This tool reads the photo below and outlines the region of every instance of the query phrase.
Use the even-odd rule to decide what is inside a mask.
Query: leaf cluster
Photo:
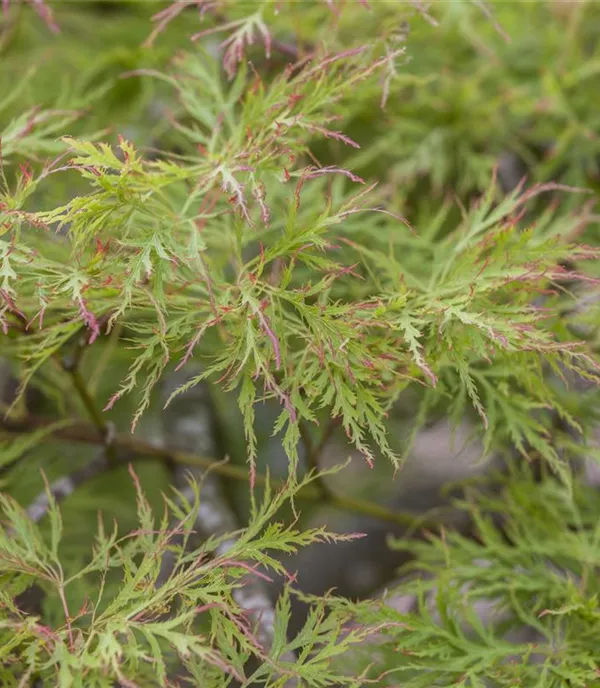
[[[223,555],[218,547],[222,538],[210,538],[197,548],[188,548],[200,502],[199,487],[193,483],[194,499],[190,504],[180,492],[165,500],[165,511],[159,519],[153,514],[136,475],[130,467],[137,494],[138,528],[121,535],[116,524],[110,533],[100,525],[84,566],[70,567],[61,552],[64,529],[61,515],[51,496],[46,533],[41,531],[15,501],[3,494],[1,505],[5,521],[0,534],[0,564],[2,568],[2,590],[0,594],[0,644],[3,661],[0,673],[4,686],[15,686],[32,679],[59,682],[61,686],[111,686],[115,678],[126,685],[165,685],[182,666],[197,680],[211,681],[211,685],[229,685],[232,676],[245,683],[276,686],[293,676],[312,685],[332,685],[331,660],[369,634],[366,628],[348,638],[339,639],[339,628],[345,617],[324,619],[323,610],[316,608],[298,637],[289,641],[286,636],[290,610],[288,596],[281,599],[276,618],[274,643],[267,658],[232,593],[250,576],[287,575],[275,554],[292,552],[312,542],[341,539],[321,528],[301,531],[272,519],[283,503],[293,497],[297,488],[287,488],[273,495],[268,489],[263,502],[256,506],[249,525],[239,533],[236,541]],[[46,624],[21,610],[15,600],[35,584],[54,602],[45,612]],[[174,564],[168,579],[161,578],[161,563],[167,551]],[[279,656],[301,647],[297,663],[279,662]],[[264,662],[250,677],[245,667],[253,655]]]
[[[597,500],[572,477],[572,462],[595,453],[588,443],[598,424],[598,324],[597,141],[598,7],[596,3],[496,3],[348,2],[189,2],[126,3],[116,24],[97,7],[56,6],[51,19],[43,3],[12,3],[0,26],[0,53],[23,79],[0,82],[0,134],[3,170],[0,185],[0,350],[20,376],[20,395],[7,414],[21,414],[25,391],[38,386],[46,395],[52,424],[0,443],[2,529],[0,533],[0,676],[4,686],[39,680],[75,686],[168,685],[182,665],[198,685],[323,685],[592,685],[598,674],[593,638],[596,619]],[[472,515],[472,533],[445,532],[416,543],[397,543],[416,558],[402,592],[417,599],[417,611],[406,614],[382,604],[317,599],[297,637],[287,637],[292,604],[287,588],[277,604],[274,646],[263,649],[233,595],[246,576],[287,576],[277,556],[334,536],[274,520],[305,485],[298,470],[302,438],[325,423],[339,423],[348,441],[371,465],[382,455],[397,471],[422,425],[440,417],[476,421],[485,452],[524,457],[541,467],[542,480],[519,468],[496,482],[497,491],[471,494],[456,506]],[[132,506],[121,491],[106,497],[122,524],[109,533],[102,518],[91,552],[76,523],[64,523],[50,495],[49,524],[37,526],[15,498],[36,460],[53,465],[45,441],[67,427],[76,405],[64,369],[73,353],[95,363],[83,411],[97,403],[120,426],[139,432],[156,402],[156,388],[174,368],[202,366],[173,396],[207,380],[237,406],[251,485],[264,443],[256,412],[266,402],[277,410],[267,433],[280,436],[290,475],[281,493],[267,489],[225,556],[216,538],[192,547],[192,529],[202,498],[166,497],[161,518],[133,472],[138,525],[122,534]],[[23,611],[17,601],[34,586],[45,592],[45,607],[38,617]],[[167,582],[159,584],[162,559],[169,554],[177,562]],[[526,628],[540,639],[535,644],[515,637]],[[490,624],[480,619],[485,604],[494,610]],[[100,411],[93,412],[98,431],[105,430]],[[394,422],[407,417],[400,440]]]
[[[381,623],[383,627],[376,640],[352,654],[382,685],[429,686],[507,686],[516,684],[545,687],[596,685],[597,671],[595,636],[598,619],[598,595],[596,570],[598,563],[598,506],[595,491],[577,484],[573,493],[550,477],[539,483],[528,467],[501,479],[496,492],[473,488],[456,504],[473,518],[473,538],[450,531],[418,543],[396,542],[393,546],[408,549],[416,561],[405,569],[410,579],[396,591],[390,589],[382,602],[338,603],[356,615],[356,623]],[[414,608],[409,614],[394,606],[394,594],[414,598]]]

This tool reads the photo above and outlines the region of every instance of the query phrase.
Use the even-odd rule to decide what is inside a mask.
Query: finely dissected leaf
[[[8,591],[18,585],[21,577],[30,582],[41,581],[65,599],[66,625],[50,633],[55,651],[46,656],[43,644],[33,642],[31,658],[37,666],[44,666],[44,675],[69,677],[68,681],[97,681],[109,669],[121,677],[152,675],[151,667],[157,667],[158,682],[151,685],[163,685],[168,667],[173,665],[173,650],[190,665],[205,663],[233,675],[239,675],[240,652],[260,652],[231,596],[232,586],[243,585],[244,575],[254,575],[256,565],[282,573],[286,571],[272,553],[294,551],[313,542],[338,537],[321,529],[302,531],[271,520],[283,504],[307,483],[291,486],[272,494],[268,491],[248,526],[225,554],[217,554],[218,539],[210,539],[198,549],[191,551],[171,540],[172,533],[194,522],[193,514],[199,507],[199,494],[185,512],[176,507],[182,519],[173,529],[166,513],[158,525],[136,475],[131,471],[136,488],[139,528],[120,538],[114,533],[107,539],[101,530],[88,564],[74,576],[66,579],[57,558],[63,534],[61,518],[54,500],[50,499],[49,509],[51,532],[49,544],[20,508],[6,497],[0,496],[1,506],[10,527],[0,532],[0,571]],[[105,579],[117,572],[123,582],[110,600],[103,585],[92,612],[85,604],[78,625],[76,647],[71,642],[75,615],[68,611],[69,591],[76,581]],[[6,616],[0,628],[33,640],[42,630]],[[167,546],[175,556],[175,564],[169,578],[157,587],[161,557]],[[330,621],[314,620],[321,636],[333,644],[335,628]],[[276,680],[280,672],[297,674],[296,667],[281,667],[275,662],[265,666],[267,676]],[[235,642],[224,655],[213,642],[223,633],[231,634]],[[334,654],[320,650],[319,670],[324,672]],[[7,658],[14,658],[21,642],[3,643]],[[195,624],[209,619],[210,634],[194,631]],[[177,611],[166,620],[163,614],[177,603]]]
[[[19,372],[18,398],[3,423],[0,463],[10,494],[0,494],[0,681],[1,685],[128,686],[206,685],[325,686],[590,686],[597,682],[598,501],[573,476],[572,465],[597,458],[599,347],[597,194],[600,180],[597,93],[600,86],[600,5],[536,0],[522,4],[463,0],[447,3],[310,0],[300,3],[183,0],[170,3],[57,3],[4,1],[0,29],[0,140],[0,351]],[[341,477],[314,473],[337,427],[370,465],[385,456],[398,471],[423,425],[445,418],[481,433],[482,453],[534,463],[537,477],[520,470],[458,504],[471,516],[470,536],[450,530],[399,545],[417,558],[400,592],[412,598],[412,612],[402,614],[384,604],[302,596],[281,560],[303,546],[355,538],[301,525],[299,490],[316,506],[352,508],[402,524],[402,515],[340,495]],[[198,484],[157,506],[168,478],[165,458],[206,466],[207,457],[155,447],[155,390],[173,368],[193,370],[169,401],[199,383],[214,384],[224,418],[221,430],[234,465],[212,467],[253,486],[249,497],[230,490],[245,526],[198,544],[196,517],[208,511]],[[252,597],[248,577],[273,575],[288,580],[275,614],[272,650],[262,646],[240,597]],[[98,463],[111,471],[73,490],[67,475],[40,492],[39,473],[81,475]],[[119,472],[129,450],[135,459],[134,488]],[[305,622],[298,627],[293,594],[309,604]],[[85,443],[104,445],[102,458],[86,463]],[[92,548],[87,516],[102,507]],[[271,466],[270,448],[281,444],[284,465]],[[288,476],[276,489],[266,477],[271,469]],[[25,609],[38,593],[45,601],[33,614]],[[50,456],[45,443],[69,437]],[[85,419],[54,423],[81,410]],[[310,478],[302,479],[301,443]],[[24,395],[30,383],[45,396]],[[160,563],[174,562],[166,580]],[[260,426],[263,403],[270,426]],[[510,634],[535,633],[533,642]],[[0,390],[12,404],[12,386]]]
[[[306,67],[244,91],[242,71],[229,87],[207,57],[181,56],[168,82],[177,88],[182,104],[183,140],[201,145],[203,151],[167,160],[146,160],[133,144],[121,138],[117,147],[68,138],[71,168],[89,185],[89,192],[59,207],[18,220],[65,230],[73,264],[65,271],[50,235],[38,232],[33,247],[16,252],[6,241],[1,266],[9,312],[40,321],[32,339],[37,349],[19,351],[28,368],[25,381],[47,360],[47,353],[63,341],[65,314],[75,327],[84,328],[90,344],[115,325],[126,328],[134,356],[127,378],[105,402],[107,410],[126,394],[141,391],[131,427],[136,427],[166,366],[174,360],[182,366],[193,355],[207,356],[206,375],[239,392],[238,402],[243,413],[251,472],[256,461],[252,406],[262,399],[275,399],[283,408],[273,432],[280,432],[294,472],[300,422],[314,422],[320,408],[341,419],[346,435],[372,465],[376,447],[398,467],[398,459],[386,435],[385,415],[391,400],[414,378],[434,387],[443,378],[443,393],[463,389],[487,428],[486,442],[509,439],[524,452],[529,447],[541,452],[559,471],[562,464],[546,443],[544,427],[521,416],[540,405],[558,408],[535,362],[535,354],[582,369],[572,353],[586,354],[583,345],[557,340],[545,312],[533,305],[533,296],[567,275],[558,261],[593,259],[596,250],[562,242],[552,224],[522,232],[517,215],[527,202],[554,185],[515,191],[497,204],[494,184],[448,237],[420,239],[421,227],[412,236],[396,215],[379,206],[374,188],[353,195],[346,183],[364,181],[345,167],[290,166],[307,151],[313,138],[333,135],[326,125],[352,88],[372,78],[389,58],[376,59],[364,48],[314,58]],[[517,394],[534,395],[533,407],[508,406],[485,392],[483,377],[490,366]],[[402,229],[406,246],[429,255],[414,271],[384,250],[378,235],[394,236]],[[528,359],[521,353],[529,352],[529,377],[512,374]],[[200,85],[214,95],[213,101],[197,97]],[[269,218],[264,236],[254,220]],[[201,143],[190,127],[205,133]],[[504,427],[490,421],[502,416]],[[223,345],[212,349],[215,336]],[[330,175],[334,180],[325,196]]]

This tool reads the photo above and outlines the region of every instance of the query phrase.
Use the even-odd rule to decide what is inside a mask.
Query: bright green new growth
[[[597,288],[599,250],[593,204],[600,177],[597,113],[590,95],[598,88],[600,13],[590,2],[559,10],[552,1],[526,3],[522,18],[511,3],[452,2],[428,9],[420,2],[213,3],[189,42],[202,1],[123,9],[122,47],[72,61],[70,30],[86,30],[86,9],[56,8],[52,20],[38,2],[39,14],[63,33],[50,39],[42,21],[18,5],[4,19],[1,49],[13,61],[48,39],[61,54],[37,72],[70,66],[61,95],[45,93],[33,104],[38,75],[31,71],[16,89],[2,85],[0,105],[3,174],[0,195],[0,320],[3,350],[22,382],[8,416],[22,419],[22,397],[30,386],[41,388],[52,402],[51,425],[2,443],[0,467],[17,471],[0,484],[17,492],[25,454],[71,425],[74,407],[61,365],[73,352],[97,363],[90,383],[92,400],[133,431],[142,426],[165,376],[197,359],[204,368],[173,395],[205,381],[236,398],[243,424],[249,480],[254,487],[261,444],[256,432],[255,407],[268,400],[281,407],[271,432],[280,435],[289,463],[289,482],[276,496],[267,492],[226,560],[213,557],[215,541],[190,550],[170,542],[173,515],[188,537],[200,499],[185,510],[170,498],[159,521],[136,481],[137,518],[128,535],[106,534],[101,524],[94,551],[64,559],[64,527],[57,507],[50,507],[48,532],[32,523],[12,496],[1,496],[5,525],[0,542],[0,671],[5,685],[57,676],[61,686],[164,685],[178,657],[199,686],[227,685],[233,675],[245,685],[286,685],[292,676],[306,685],[474,685],[593,685],[598,669],[593,649],[577,638],[594,630],[595,617],[593,503],[572,476],[571,463],[587,451],[597,414],[598,305],[583,309],[580,302]],[[336,421],[366,461],[389,460],[402,481],[401,463],[422,424],[441,416],[476,420],[486,454],[518,455],[552,469],[539,484],[525,471],[510,476],[501,497],[478,497],[467,505],[478,540],[457,533],[409,547],[433,582],[404,586],[422,597],[420,612],[407,616],[370,603],[320,599],[298,638],[286,638],[290,593],[279,601],[273,648],[257,647],[230,592],[253,567],[285,573],[275,555],[332,536],[271,521],[278,508],[304,490],[299,458],[302,431]],[[59,594],[60,608],[46,609],[44,623],[16,608],[15,597],[34,583]],[[547,643],[539,667],[527,663],[537,651],[504,638],[505,631],[525,625],[536,628]],[[508,614],[498,628],[484,628],[469,604],[492,596]],[[530,170],[529,180],[505,185],[501,157],[509,152]],[[156,588],[162,553],[175,546],[179,564],[166,586]],[[411,412],[407,437],[392,437],[392,421],[407,402]],[[357,650],[376,630],[379,655],[371,666]],[[427,587],[436,586],[440,623],[424,602]],[[502,531],[483,514],[491,512],[507,521]],[[293,667],[278,661],[290,649],[298,655]],[[110,36],[111,23],[98,23],[98,35]],[[571,390],[572,383],[589,385],[584,395]],[[100,584],[102,596],[85,601]],[[560,51],[557,69],[546,65]],[[211,40],[224,41],[217,56]],[[247,673],[250,657],[260,666]]]

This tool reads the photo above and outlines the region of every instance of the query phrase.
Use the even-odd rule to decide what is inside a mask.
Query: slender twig
[[[118,322],[113,328],[108,337],[108,341],[104,350],[100,355],[98,362],[96,364],[88,382],[88,388],[91,394],[95,395],[99,382],[106,370],[107,366],[112,359],[115,350],[118,345],[123,329],[123,324]]]
[[[329,487],[325,481],[319,473],[320,469],[319,460],[326,444],[338,424],[338,419],[332,418],[329,422],[317,444],[313,444],[309,431],[304,422],[300,421],[299,426],[300,435],[306,451],[305,459],[308,469],[313,471],[315,475],[315,484],[323,496],[333,496]]]
[[[100,408],[96,403],[81,373],[80,364],[83,353],[84,346],[80,341],[73,355],[62,359],[61,366],[70,376],[73,386],[77,392],[88,414],[96,427],[103,437],[106,448],[106,454],[107,458],[110,463],[115,463],[117,458],[116,449],[114,445],[114,426],[106,422],[104,417]]]
[[[58,595],[62,606],[66,624],[69,641],[69,648],[74,652],[74,641],[72,625],[71,620],[71,616],[68,605],[64,590],[64,585],[62,583],[57,586],[58,590]]]
[[[115,449],[131,453],[132,461],[153,458],[170,461],[174,463],[209,468],[214,472],[227,478],[240,481],[249,482],[250,477],[246,469],[203,456],[159,446],[126,434],[116,433],[111,444]],[[324,496],[315,486],[310,485],[301,489],[296,496],[300,500],[316,502],[336,509],[366,516],[402,526],[436,528],[440,526],[437,521],[394,510],[376,503],[330,493]],[[105,437],[102,430],[79,421],[74,421],[70,427],[60,428],[48,435],[48,439],[52,439],[56,441],[67,440],[86,444],[105,445]],[[3,419],[0,423],[0,429],[10,433],[23,434],[51,425],[53,421],[29,416],[25,418],[13,419]],[[268,482],[273,487],[283,487],[286,482],[258,474],[255,481],[257,485],[264,485]]]
[[[106,424],[101,412],[95,403],[79,370],[75,369],[68,370],[74,387],[78,394],[85,408],[94,424],[101,433],[106,434]]]

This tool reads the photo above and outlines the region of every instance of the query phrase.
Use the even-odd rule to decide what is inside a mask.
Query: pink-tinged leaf
[[[358,73],[357,78],[363,79],[367,77],[378,69],[383,65],[390,64],[397,57],[405,53],[405,48],[400,48],[390,52],[385,56],[379,59],[373,63],[369,65],[363,69]]]
[[[103,409],[103,411],[107,411],[112,409],[114,405],[121,397],[123,392],[117,392],[111,397]]]
[[[292,405],[290,397],[286,393],[282,393],[284,408],[289,412],[291,423],[295,423],[297,419],[295,408]]]
[[[253,491],[255,487],[257,474],[255,461],[251,458],[249,461],[249,483],[251,491]]]
[[[352,180],[353,182],[363,184],[365,183],[364,179],[348,170],[332,166],[329,166],[321,168],[308,168],[303,174],[304,179],[312,179],[329,174],[341,174]]]
[[[291,422],[295,423],[297,419],[297,415],[292,403],[289,395],[282,389],[277,384],[274,379],[267,375],[264,380],[265,388],[274,393],[275,395],[283,406],[288,412]]]
[[[243,60],[246,45],[254,44],[255,29],[262,35],[266,57],[270,59],[272,43],[270,32],[262,19],[260,10],[251,16],[196,33],[191,37],[191,41],[196,41],[205,36],[219,32],[232,29],[233,33],[222,42],[220,47],[224,49],[223,65],[230,79],[234,78],[238,64]]]
[[[298,180],[295,189],[294,193],[295,201],[295,207],[297,211],[300,206],[301,191],[306,177],[303,173]]]
[[[138,498],[142,496],[142,491],[141,484],[133,466],[130,462],[128,465],[128,471],[134,483],[134,487]]]
[[[213,602],[202,605],[197,606],[194,610],[195,613],[199,615],[211,609],[217,608],[222,610],[225,609],[224,604]]]
[[[257,569],[258,565],[253,566],[245,562],[237,560],[230,559],[226,559],[219,562],[222,567],[238,567],[243,569],[255,575],[259,578],[269,583],[273,582],[272,578],[266,574],[258,570]]]
[[[414,361],[417,366],[429,379],[434,388],[437,384],[437,378],[423,356],[422,351],[422,346],[419,340],[421,333],[416,327],[411,317],[407,315],[399,319],[399,327],[404,332],[405,338],[412,355]]]
[[[58,634],[53,631],[47,626],[39,624],[34,624],[33,627],[41,636],[54,642],[59,638]]]
[[[237,65],[242,61],[244,54],[244,44],[243,39],[233,37],[225,41],[221,44],[221,47],[226,47],[223,57],[223,65],[228,76],[231,80],[235,76]]]
[[[78,297],[79,313],[85,324],[91,331],[90,339],[88,343],[92,344],[100,334],[100,330],[99,325],[93,313],[87,309],[86,301],[82,297]]]
[[[230,195],[230,199],[246,221],[249,226],[253,226],[244,192],[244,185],[237,180],[230,171],[222,170],[221,174],[223,180],[221,189]]]
[[[271,328],[269,319],[264,314],[260,308],[254,312],[256,312],[258,318],[262,328],[269,338],[272,344],[275,356],[276,365],[276,369],[279,369],[281,364],[281,360],[279,340]]]
[[[27,325],[28,330],[32,323],[37,317],[38,321],[38,329],[41,330],[43,329],[43,323],[45,312],[47,308],[48,304],[43,302],[42,303],[41,307],[37,314],[33,316],[33,318],[29,321]]]
[[[320,73],[329,65],[341,60],[361,54],[369,47],[365,45],[328,56],[316,65],[307,70],[303,74],[303,81],[310,80],[315,73]]]
[[[35,9],[38,14],[46,24],[51,31],[56,34],[60,33],[60,30],[54,19],[52,11],[44,1],[45,0],[31,0],[32,3]]]
[[[352,541],[368,537],[368,533],[360,532],[352,532],[350,533],[344,533],[340,538],[341,540],[346,541]]]
[[[365,278],[361,275],[355,272],[354,269],[361,263],[356,263],[349,266],[338,265],[338,267],[328,270],[326,273],[336,279],[342,276],[347,274],[351,275],[357,279],[364,281]],[[350,339],[346,339],[342,345],[340,345],[339,350],[341,351],[345,351],[345,346],[349,343]],[[351,371],[348,371],[351,375]]]
[[[361,454],[362,454],[370,469],[374,469],[374,457],[372,453],[366,448],[362,447],[358,449]]]
[[[206,29],[196,33],[191,36],[191,40],[195,42],[206,36],[210,35],[231,29],[239,28],[243,24],[245,20],[239,20],[230,22]]]
[[[28,323],[24,314],[16,305],[13,298],[11,296],[5,289],[0,288],[0,295],[7,304],[7,309],[18,316],[22,323]],[[29,325],[26,324],[26,330]]]
[[[156,26],[150,35],[143,44],[144,47],[151,47],[160,33],[164,31],[168,24],[172,21],[184,10],[194,4],[200,9],[206,0],[176,0],[173,4],[152,16],[152,22],[156,23]]]
[[[520,196],[517,201],[517,205],[520,206],[526,203],[533,198],[542,193],[550,191],[565,191],[573,193],[589,194],[593,192],[590,188],[574,187],[568,185],[551,182],[534,185]],[[494,174],[497,172],[494,169]]]
[[[32,177],[31,166],[27,163],[19,164],[19,168],[21,172],[23,180],[26,186],[31,182]]]
[[[180,363],[176,366],[175,370],[178,371],[187,364],[191,357],[194,349],[198,342],[201,338],[206,328],[201,327],[194,336],[186,348],[186,351]]]
[[[344,217],[361,212],[369,211],[384,214],[398,220],[404,224],[414,236],[417,236],[416,232],[407,219],[397,214],[387,210],[383,208],[379,208],[353,208],[342,212],[340,216]]]
[[[325,138],[338,140],[347,145],[360,150],[360,145],[342,132],[328,129],[319,125],[311,124],[303,124],[302,126],[306,129],[317,132],[323,135]]]
[[[488,330],[490,337],[501,344],[503,348],[508,348],[509,344],[507,338],[503,335],[497,332],[490,327],[489,326]]]
[[[265,201],[266,196],[266,192],[264,184],[260,183],[254,188],[253,195],[258,204],[260,208],[261,214],[261,220],[265,226],[268,226],[270,222],[270,212],[268,207]]]

